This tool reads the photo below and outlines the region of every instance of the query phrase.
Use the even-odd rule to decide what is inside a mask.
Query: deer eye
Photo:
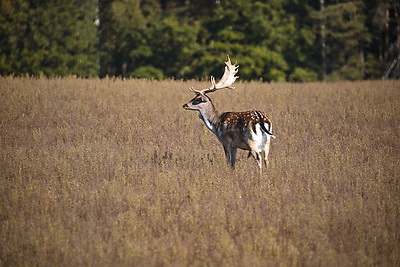
[[[192,103],[193,105],[197,105],[201,103],[202,102],[203,102],[201,98],[196,98]]]

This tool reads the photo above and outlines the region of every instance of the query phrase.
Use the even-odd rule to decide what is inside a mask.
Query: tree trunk
[[[325,19],[321,20],[320,28],[321,32],[321,55],[322,73],[322,80],[325,81],[326,79],[327,74],[326,65],[326,41],[325,28],[325,24],[324,20]],[[320,10],[323,11],[325,6],[324,0],[320,0]]]
[[[394,5],[394,12],[395,20],[397,24],[397,49],[400,49],[400,27],[399,10],[399,5],[397,4],[398,5]]]
[[[385,15],[385,35],[384,46],[384,50],[383,59],[386,59],[388,55],[388,52],[390,44],[389,31],[390,11],[390,7],[388,3],[387,3]]]

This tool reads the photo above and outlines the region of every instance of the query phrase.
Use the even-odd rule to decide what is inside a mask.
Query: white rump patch
[[[252,139],[255,143],[256,144],[257,152],[260,152],[264,150],[266,143],[268,139],[268,134],[264,133],[261,128],[260,124],[257,123],[255,126],[255,132],[251,131]]]

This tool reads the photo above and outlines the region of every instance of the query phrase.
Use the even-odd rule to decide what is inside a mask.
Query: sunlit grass
[[[243,152],[239,152],[236,171],[232,172],[225,164],[222,147],[197,117],[196,113],[183,110],[181,105],[193,97],[187,87],[206,88],[207,83],[174,81],[49,79],[0,78],[0,169],[0,265],[12,266],[21,265],[127,265],[131,266],[158,265],[268,266],[285,265],[325,266],[329,265],[396,266],[400,264],[399,168],[400,108],[400,82],[392,81],[292,84],[238,83],[235,91],[223,90],[210,95],[219,110],[263,110],[272,118],[276,137],[271,146],[270,169],[260,178],[256,163]]]

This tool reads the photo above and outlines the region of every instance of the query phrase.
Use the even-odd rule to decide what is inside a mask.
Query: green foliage
[[[269,81],[280,82],[285,82],[285,73],[282,71],[275,69],[271,69],[268,74],[267,77],[267,78]]]
[[[151,32],[152,36],[151,41],[152,50],[154,51],[154,56],[149,60],[155,66],[163,69],[167,77],[183,78],[181,75],[182,66],[189,65],[194,53],[198,47],[196,43],[197,33],[198,29],[197,25],[190,25],[185,21],[183,21],[174,16],[163,18],[162,24],[155,25]]]
[[[296,67],[289,77],[289,81],[294,82],[312,82],[317,81],[318,77],[318,74],[315,72],[311,70],[302,68]]]
[[[152,66],[140,66],[127,76],[137,77],[136,78],[156,79],[158,79],[159,80],[164,78],[164,76],[163,71]]]
[[[14,73],[16,69],[23,69],[25,65],[25,58],[23,57],[25,41],[24,40],[24,32],[28,30],[27,26],[29,19],[29,5],[27,1],[21,0],[5,0],[0,2],[0,73],[8,75]]]
[[[156,77],[191,79],[207,79],[212,74],[216,75],[221,72],[220,63],[228,54],[242,66],[239,77],[243,80],[286,81],[314,80],[314,73],[318,73],[318,79],[339,80],[357,80],[367,78],[380,78],[387,67],[400,53],[397,45],[400,10],[396,1],[362,1],[358,0],[338,1],[325,1],[324,7],[317,1],[291,1],[227,0],[223,1],[201,0],[197,1],[157,0],[98,0],[83,1],[3,0],[0,6],[0,75],[21,74],[54,76],[77,75],[82,77],[99,76],[121,76],[126,77],[152,67],[164,74]]]
[[[362,1],[349,1],[345,2],[340,2],[329,5],[322,10],[315,12],[311,12],[311,16],[318,21],[318,24],[323,24],[326,37],[326,50],[328,66],[328,80],[339,80],[343,79],[354,80],[365,78],[363,71],[364,65],[363,59],[364,55],[362,50],[370,40],[370,35],[368,32],[366,24],[366,17],[363,11],[365,7]]]
[[[153,0],[142,1],[136,0],[117,0],[115,1],[106,1],[100,3],[100,26],[99,30],[100,40],[100,77],[107,76],[126,76],[138,67],[151,64],[146,59],[150,57],[155,53],[150,45],[152,38],[149,29],[149,23],[153,20],[157,20],[159,17],[160,8],[157,1]]]
[[[74,75],[88,77],[97,75],[96,29],[93,23],[96,16],[95,1],[76,2],[72,1],[57,1],[49,3],[48,1],[30,1],[24,0],[12,1],[4,0],[2,4],[2,8],[0,12],[0,33],[2,41],[1,48],[0,72],[7,75],[11,74],[18,75],[26,74],[33,75],[59,76]]]

